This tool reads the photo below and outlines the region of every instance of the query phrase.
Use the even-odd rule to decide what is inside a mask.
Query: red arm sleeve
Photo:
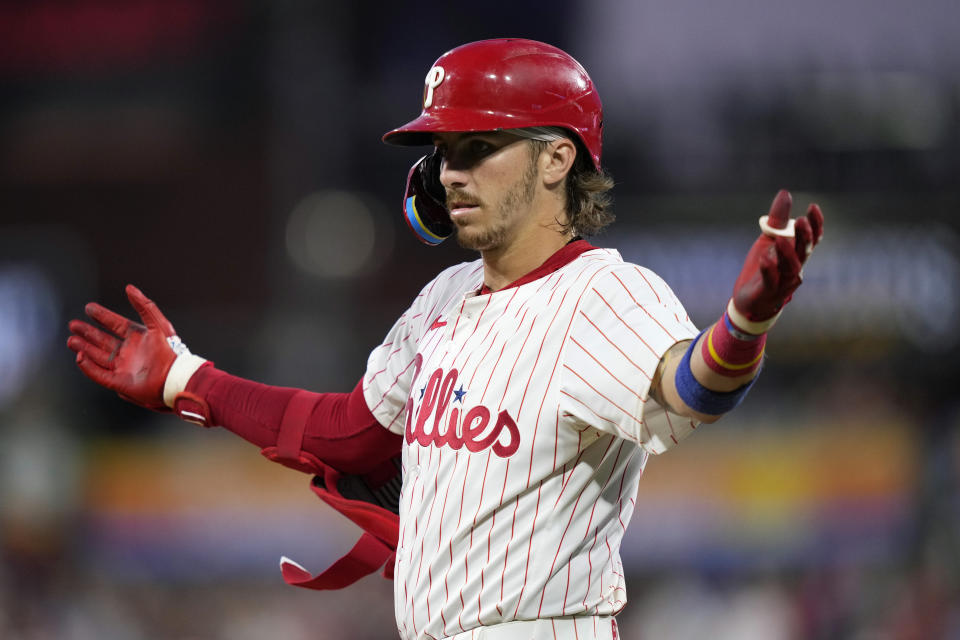
[[[184,390],[201,398],[207,403],[211,425],[221,426],[263,449],[276,446],[286,411],[294,397],[313,404],[304,426],[302,450],[342,473],[359,474],[369,472],[383,462],[398,455],[402,446],[402,436],[394,434],[379,424],[367,406],[362,389],[362,381],[349,393],[310,393],[292,388],[270,386],[230,375],[208,364],[201,367],[190,379]]]

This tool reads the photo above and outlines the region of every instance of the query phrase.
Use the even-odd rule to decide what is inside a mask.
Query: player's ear
[[[541,172],[545,183],[549,186],[564,181],[574,164],[578,150],[574,142],[568,138],[560,138],[549,143],[540,156]]]

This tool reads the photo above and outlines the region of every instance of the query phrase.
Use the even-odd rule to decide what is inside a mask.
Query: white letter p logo
[[[423,108],[429,108],[432,104],[434,91],[442,82],[445,76],[445,72],[443,68],[439,66],[433,66],[427,74],[425,81],[425,95],[423,103]]]

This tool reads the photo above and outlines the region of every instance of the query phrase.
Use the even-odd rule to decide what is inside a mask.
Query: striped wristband
[[[705,363],[712,371],[727,377],[739,377],[753,373],[760,365],[763,358],[767,334],[753,335],[739,329],[725,312],[720,321],[716,322],[706,333],[701,341],[701,354]]]

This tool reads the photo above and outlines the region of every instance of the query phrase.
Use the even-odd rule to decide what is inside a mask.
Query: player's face
[[[503,132],[484,132],[480,133],[441,133],[436,136],[434,142],[442,158],[440,179],[447,192],[447,207],[457,232],[457,240],[464,248],[483,251],[500,248],[510,241],[518,226],[530,220],[529,211],[536,193],[537,164],[529,143],[523,139]]]

